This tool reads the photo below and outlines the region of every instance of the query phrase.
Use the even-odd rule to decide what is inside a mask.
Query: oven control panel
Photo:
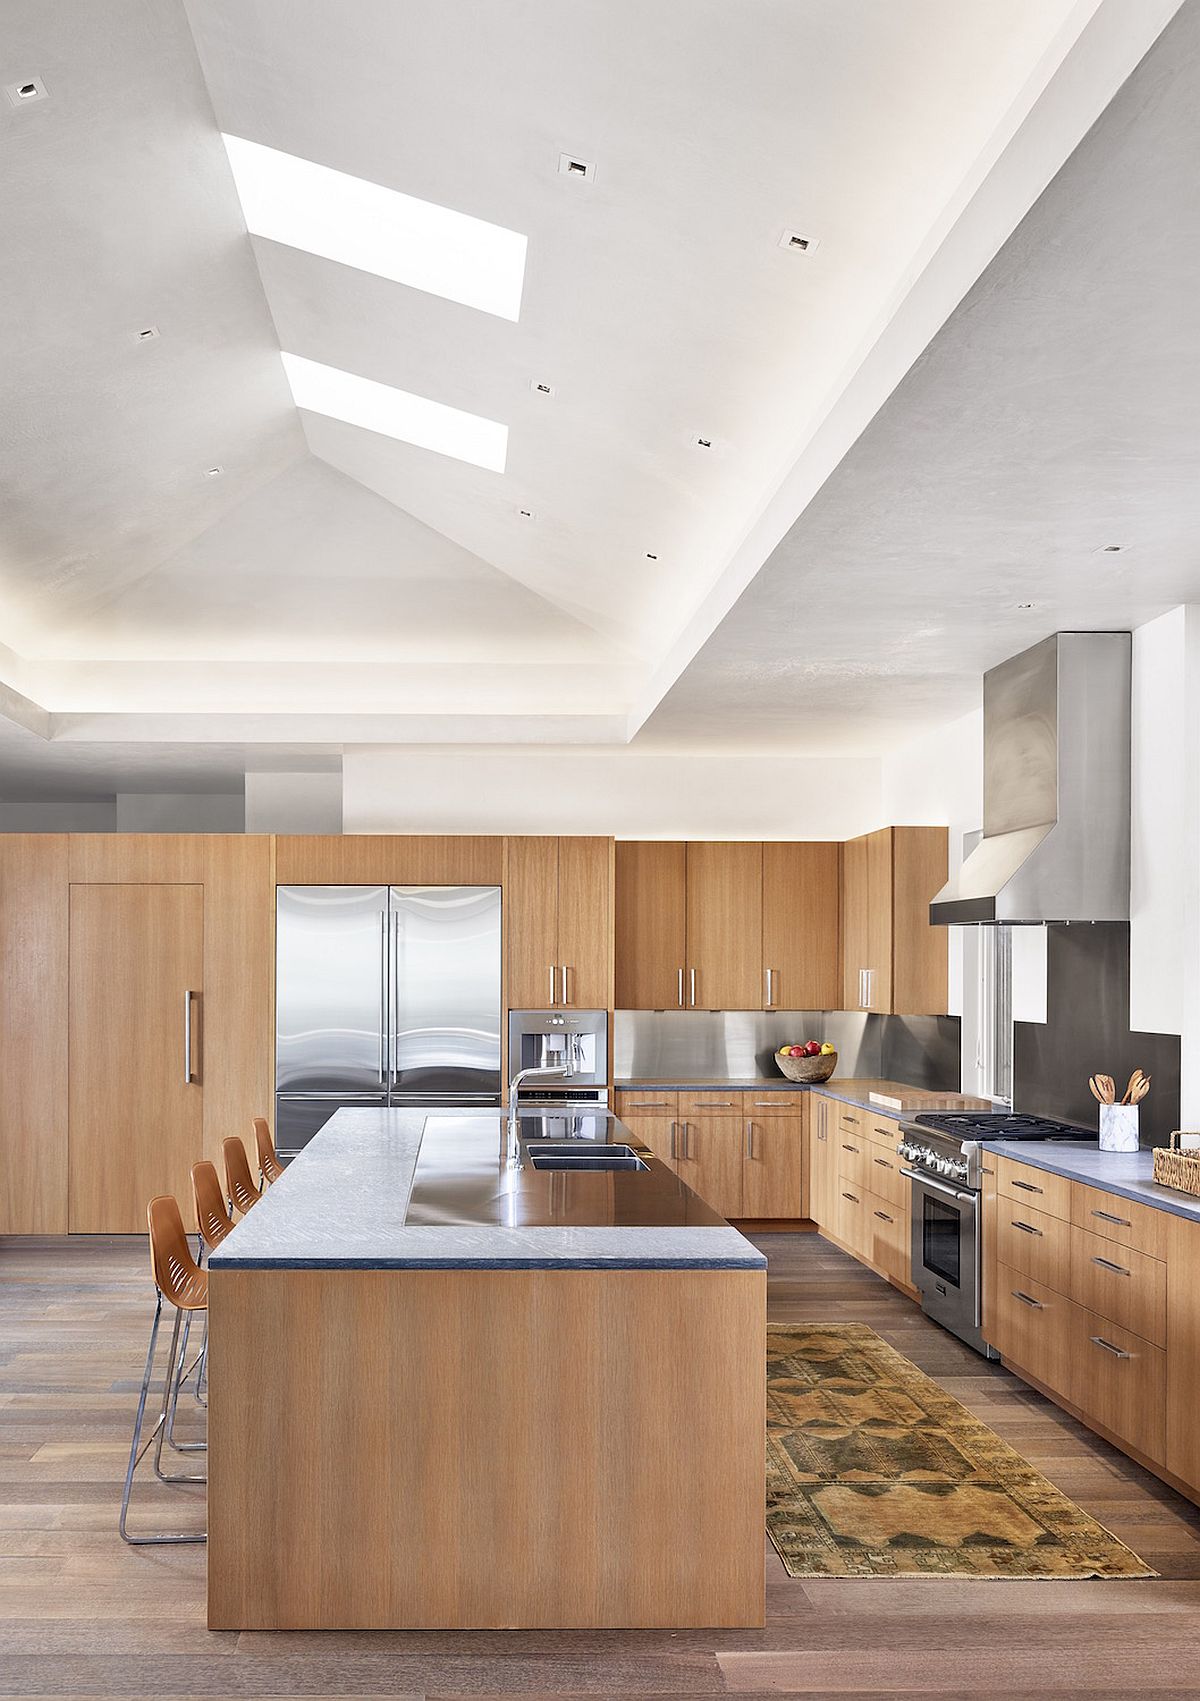
[[[969,1166],[966,1158],[960,1155],[949,1155],[936,1151],[933,1147],[910,1140],[902,1140],[898,1146],[899,1155],[908,1162],[935,1175],[956,1181],[967,1182],[969,1175]]]

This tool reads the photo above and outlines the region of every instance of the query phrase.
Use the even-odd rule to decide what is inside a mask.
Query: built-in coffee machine
[[[531,1103],[554,1104],[584,1103],[607,1104],[609,1087],[608,1042],[608,1019],[606,1010],[510,1010],[508,1033],[508,1072],[510,1079],[523,1069],[555,1068],[565,1070],[565,1078],[538,1083],[532,1080],[522,1085],[520,1098]]]

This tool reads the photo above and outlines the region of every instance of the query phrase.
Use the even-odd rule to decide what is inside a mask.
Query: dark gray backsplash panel
[[[768,1077],[780,1074],[772,1059],[779,1045],[815,1038],[838,1046],[838,1076],[897,1080],[913,1086],[957,1091],[960,1085],[960,1023],[958,1018],[894,1017],[854,1012],[795,1011],[755,1012],[667,1011],[649,1012],[617,1010],[614,1019],[614,1078],[684,1079]]]
[[[1088,1089],[1088,1076],[1098,1072],[1112,1074],[1120,1097],[1135,1066],[1153,1077],[1152,1091],[1141,1107],[1142,1145],[1162,1144],[1180,1121],[1180,1037],[1132,1032],[1129,1026],[1129,927],[1127,923],[1054,924],[1048,928],[1047,1023],[1014,1023],[1013,1096],[1016,1110],[1061,1117],[1095,1129],[1098,1108]]]

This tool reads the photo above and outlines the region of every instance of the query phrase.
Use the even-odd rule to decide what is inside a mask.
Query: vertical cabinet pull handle
[[[696,1004],[696,984],[697,972],[694,967],[690,969],[690,1005],[694,1008]]]
[[[564,1006],[569,1005],[571,1001],[569,994],[568,965],[564,963],[560,968],[561,982],[561,1001]]]
[[[552,1007],[556,1002],[556,969],[555,965],[551,964],[549,970],[550,991],[549,992],[549,1002]]]
[[[678,1124],[676,1120],[672,1120],[670,1126],[670,1155],[673,1160],[677,1160],[679,1156],[677,1134],[678,1136]]]
[[[766,988],[765,997],[766,1005],[769,1007],[773,1005],[773,972],[771,968],[766,968],[765,973]]]
[[[691,1160],[692,1156],[691,1143],[691,1123],[685,1120],[682,1125],[683,1129],[683,1155],[685,1159]]]
[[[684,967],[678,968],[678,1005],[681,1009],[685,1007],[684,980]]]
[[[193,1084],[192,1037],[192,1011],[193,993],[190,989],[184,991],[183,1016],[183,1046],[184,1084]]]
[[[754,1147],[754,1124],[753,1120],[747,1120],[746,1127],[746,1136],[745,1155],[747,1159],[753,1160],[755,1156]]]

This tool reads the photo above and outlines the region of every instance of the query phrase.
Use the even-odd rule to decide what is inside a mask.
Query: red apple
[[[809,1040],[804,1047],[804,1054],[808,1056],[815,1056],[820,1054],[820,1042],[815,1040]]]

